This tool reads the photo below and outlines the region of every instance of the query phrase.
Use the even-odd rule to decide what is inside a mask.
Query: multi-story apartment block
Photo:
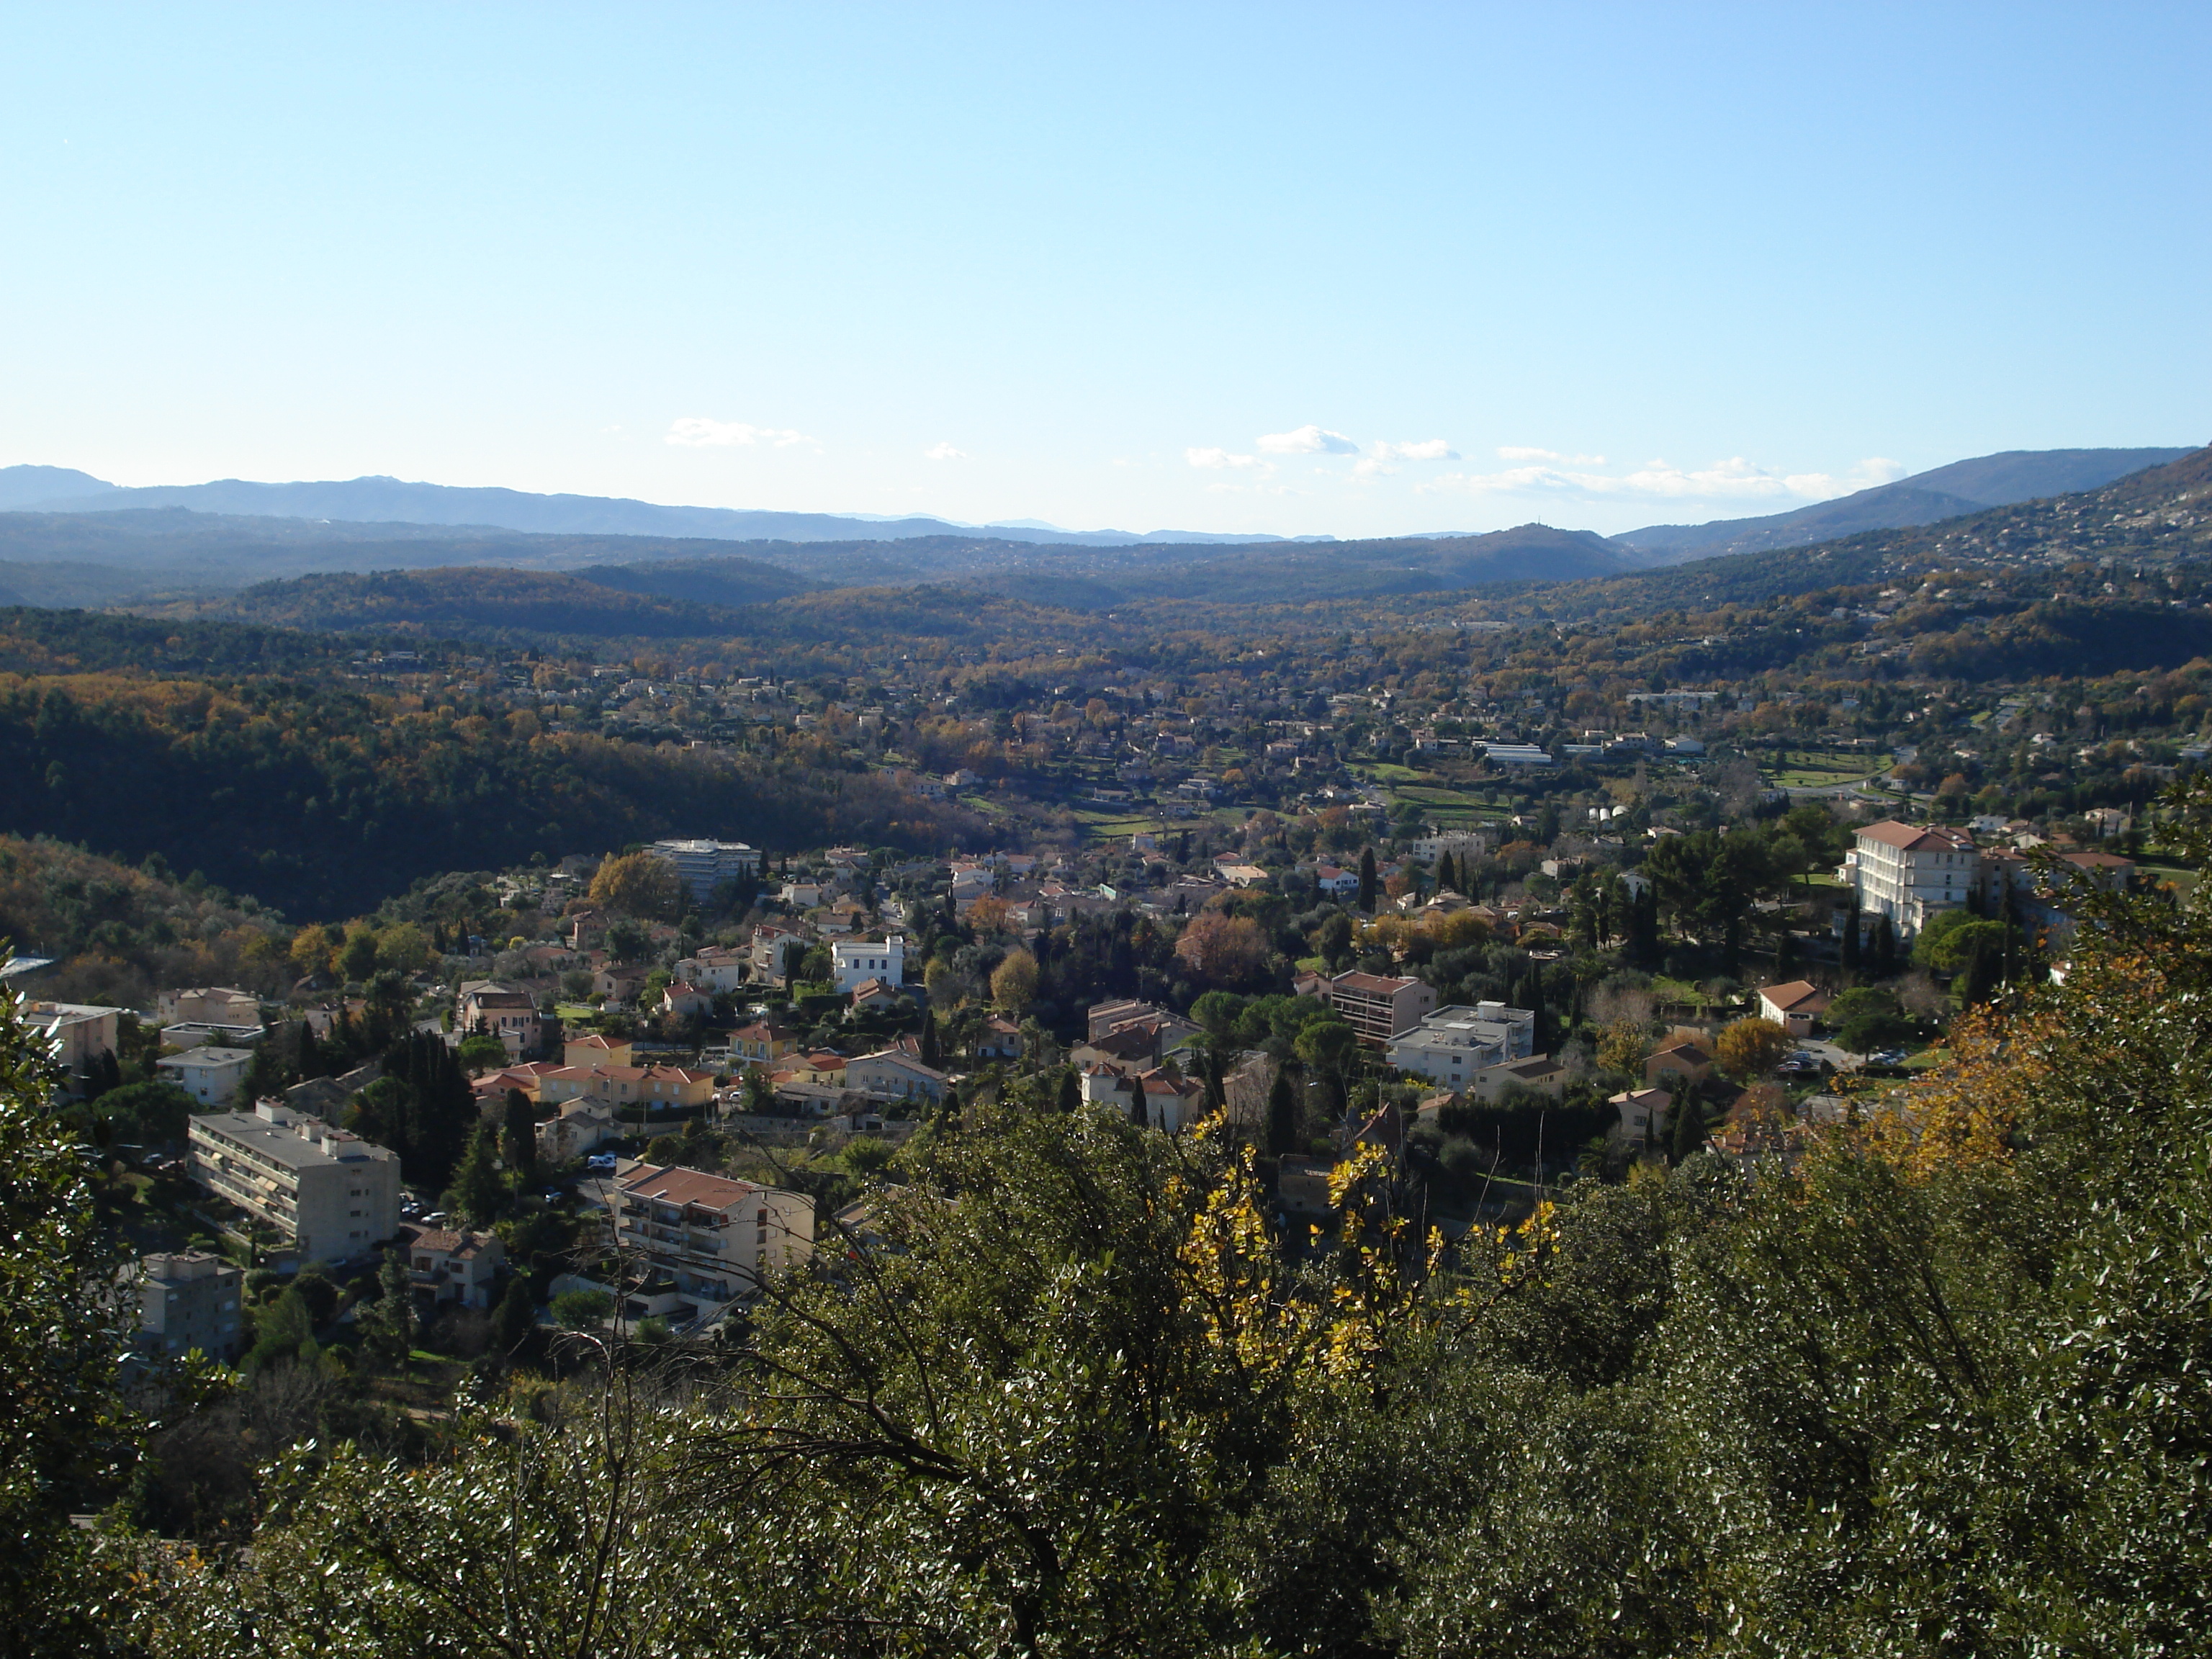
[[[1436,1008],[1436,993],[1432,988],[1415,978],[1387,976],[1348,970],[1328,980],[1327,1000],[1336,1012],[1354,1028],[1363,1043],[1379,1048],[1387,1046],[1392,1038],[1418,1024]]]
[[[1464,1086],[1480,1071],[1532,1056],[1535,1014],[1491,1000],[1470,1006],[1455,1006],[1437,1010],[1405,1031],[1394,1035],[1384,1046],[1389,1065],[1454,1088]]]
[[[262,1101],[252,1111],[194,1115],[189,1127],[191,1179],[288,1236],[301,1259],[338,1262],[357,1258],[392,1237],[398,1226],[400,1171],[397,1153],[271,1101]]]
[[[672,866],[679,882],[694,902],[705,904],[719,887],[741,878],[758,876],[761,866],[761,854],[749,844],[721,842],[710,839],[670,839],[653,842],[645,850]]]
[[[45,1038],[50,1052],[64,1070],[70,1086],[75,1090],[106,1054],[117,1047],[118,1018],[125,1011],[119,1008],[38,1000],[26,1002],[21,1009],[27,1025]]]
[[[1838,876],[1853,893],[1863,917],[1886,916],[1900,935],[1916,934],[1934,915],[1965,905],[1978,883],[1980,856],[1970,836],[1961,830],[1885,821],[1860,828]]]
[[[746,1292],[763,1274],[803,1263],[812,1254],[814,1201],[805,1194],[685,1169],[636,1164],[622,1170],[607,1189],[607,1202],[617,1246],[667,1275],[683,1293],[709,1301],[726,1301]]]
[[[141,1306],[138,1345],[143,1358],[155,1361],[179,1357],[196,1349],[219,1361],[235,1359],[242,1342],[241,1298],[244,1271],[218,1255],[203,1252],[149,1255],[140,1261],[137,1281]]]

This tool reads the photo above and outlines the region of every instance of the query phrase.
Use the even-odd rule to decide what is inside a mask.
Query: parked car
[[[600,1153],[589,1156],[586,1160],[586,1167],[592,1170],[611,1172],[617,1169],[618,1159],[614,1153]]]

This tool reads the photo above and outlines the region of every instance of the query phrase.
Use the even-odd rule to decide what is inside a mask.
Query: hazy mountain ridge
[[[838,514],[661,505],[633,499],[526,492],[500,487],[448,486],[375,476],[342,480],[269,483],[230,479],[190,485],[118,487],[69,468],[14,467],[0,469],[0,507],[72,514],[167,507],[234,515],[486,527],[545,534],[693,537],[725,540],[902,539],[908,537],[973,533],[975,529],[922,514],[878,520]],[[1111,544],[1159,540],[1230,544],[1280,538],[1179,532],[1066,531],[1024,526],[1020,538],[1031,542]]]
[[[1810,544],[1867,531],[1922,526],[1990,507],[2094,489],[2134,472],[2177,460],[2191,452],[2185,447],[2006,451],[1946,465],[1908,477],[1782,514],[1692,525],[1656,525],[1610,538],[1614,545],[1671,562]]]

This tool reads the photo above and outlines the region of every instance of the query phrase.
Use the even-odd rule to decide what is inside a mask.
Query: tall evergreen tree
[[[1269,1093],[1267,1103],[1267,1145],[1269,1153],[1279,1157],[1293,1152],[1297,1147],[1300,1114],[1297,1093],[1287,1068],[1279,1066]]]
[[[1847,981],[1856,980],[1862,965],[1862,916],[1858,907],[1855,902],[1846,910],[1840,950],[1841,967]]]
[[[922,1063],[933,1068],[941,1067],[943,1061],[941,1038],[937,1019],[933,1012],[926,1011],[919,1041],[920,1058]]]
[[[1688,1085],[1684,1084],[1682,1095],[1674,1105],[1670,1150],[1673,1163],[1679,1165],[1703,1147],[1707,1136],[1700,1103]]]
[[[1079,1110],[1082,1103],[1081,1085],[1078,1073],[1073,1066],[1063,1068],[1058,1087],[1056,1102],[1057,1109],[1062,1115],[1072,1115]]]
[[[520,1182],[534,1182],[537,1175],[537,1141],[535,1113],[526,1096],[518,1090],[508,1090],[504,1100],[501,1151],[502,1160]]]
[[[1371,845],[1363,848],[1358,868],[1358,902],[1362,910],[1371,914],[1375,910],[1378,895],[1376,860]]]
[[[474,1131],[442,1200],[445,1208],[464,1216],[475,1227],[488,1227],[505,1210],[509,1194],[496,1163],[495,1133],[489,1124],[481,1122]]]
[[[1875,979],[1886,980],[1895,976],[1899,968],[1897,942],[1894,927],[1889,916],[1886,913],[1877,917],[1872,931],[1871,971]]]
[[[536,1324],[536,1309],[531,1295],[528,1274],[518,1272],[511,1278],[506,1291],[494,1313],[492,1325],[492,1346],[496,1352],[512,1357],[531,1334]]]
[[[1437,884],[1439,891],[1449,890],[1456,890],[1458,879],[1452,854],[1448,850],[1440,855],[1437,869]]]

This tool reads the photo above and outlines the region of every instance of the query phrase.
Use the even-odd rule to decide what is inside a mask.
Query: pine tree
[[[411,1289],[402,1257],[398,1251],[388,1251],[379,1277],[380,1295],[378,1302],[356,1316],[364,1347],[374,1359],[391,1369],[404,1369],[417,1340],[420,1330]]]
[[[490,1126],[481,1122],[471,1137],[465,1152],[442,1200],[443,1207],[464,1216],[477,1227],[487,1226],[505,1210],[509,1194],[497,1165],[495,1150],[495,1136]]]
[[[1378,894],[1376,860],[1371,845],[1363,848],[1358,871],[1358,904],[1362,910],[1371,914],[1375,910]]]

